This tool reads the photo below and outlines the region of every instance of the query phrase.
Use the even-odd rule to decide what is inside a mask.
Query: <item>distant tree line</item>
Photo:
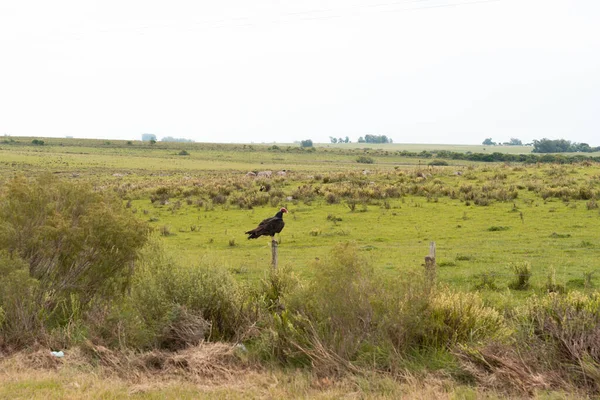
[[[600,147],[593,148],[586,143],[576,143],[563,139],[553,140],[544,138],[540,140],[534,140],[533,143],[534,149],[531,151],[534,153],[561,153],[584,152],[590,153],[600,151]]]
[[[507,142],[501,143],[501,145],[510,146],[522,146],[523,144],[521,140],[517,138],[512,138]],[[484,145],[488,145],[490,146],[499,145],[490,138],[486,138],[482,143]]]
[[[369,143],[384,144],[391,143],[393,142],[391,138],[389,138],[385,135],[374,135],[367,134],[364,138],[359,136],[358,143]]]
[[[533,153],[560,153],[583,152],[591,153],[600,151],[600,147],[592,147],[585,143],[577,143],[562,139],[553,140],[545,138],[533,141]],[[519,146],[523,145],[521,140],[516,138],[511,138],[509,142],[500,143],[501,145],[510,146]],[[486,138],[482,143],[483,145],[494,146],[500,144],[495,142],[490,138]]]
[[[549,163],[568,164],[587,161],[600,162],[600,156],[595,157],[593,156],[580,155],[566,156],[562,154],[546,154],[542,155],[530,154],[510,154],[495,152],[490,154],[484,153],[473,153],[469,152],[463,153],[442,150],[433,152],[423,151],[418,153],[403,151],[395,154],[407,157],[424,158],[431,158],[485,162],[516,162],[529,164],[540,163]]]
[[[191,143],[195,142],[193,140],[184,138],[176,138],[169,136],[161,138],[161,141],[166,142],[176,142]]]
[[[335,144],[336,143],[352,143],[347,135],[345,138],[337,138],[330,136],[329,138],[331,143]]]
[[[393,143],[392,139],[387,137],[386,135],[374,135],[368,134],[363,137],[359,137],[357,143],[371,143],[380,144]],[[329,138],[331,143],[335,144],[338,143],[351,143],[350,139],[347,135],[345,138],[340,137],[338,138],[331,136]]]

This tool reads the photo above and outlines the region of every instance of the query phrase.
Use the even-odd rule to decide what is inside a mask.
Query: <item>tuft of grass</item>
[[[571,237],[571,234],[562,234],[555,232],[554,232],[548,237],[556,239],[569,238]]]
[[[594,287],[593,278],[594,273],[593,271],[583,272],[584,278],[584,288],[589,289]]]
[[[566,290],[565,286],[561,284],[558,284],[556,278],[556,272],[554,268],[552,268],[548,274],[545,286],[545,290],[550,293],[564,293]]]
[[[532,274],[531,270],[531,266],[529,262],[514,262],[509,265],[510,270],[512,270],[514,276],[512,281],[508,285],[510,289],[517,290],[524,290],[528,289],[530,285],[529,282]]]
[[[321,230],[318,228],[314,228],[310,230],[309,235],[315,237],[320,235],[321,234]]]
[[[510,227],[506,226],[492,226],[488,228],[487,231],[493,232],[502,231],[506,231],[510,229]]]
[[[478,274],[474,276],[475,282],[473,285],[473,290],[489,290],[493,291],[500,290],[496,282],[497,277],[497,273],[493,272],[484,272]]]
[[[327,216],[327,220],[335,222],[341,222],[342,220],[342,218],[340,217],[338,217],[332,214],[328,214]]]
[[[455,267],[457,264],[453,261],[445,261],[445,260],[437,263],[438,266],[441,267]]]
[[[160,235],[165,237],[170,236],[173,234],[169,225],[164,225],[159,228]]]
[[[457,255],[455,259],[458,261],[469,261],[473,259],[474,258],[470,255],[460,254],[462,255]]]

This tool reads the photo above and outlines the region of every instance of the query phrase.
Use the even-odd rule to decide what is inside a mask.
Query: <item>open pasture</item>
[[[537,169],[531,177],[526,169],[498,166],[468,170],[462,175],[456,175],[453,168],[427,170],[425,178],[417,177],[422,172],[414,170],[375,171],[365,176],[360,173],[338,173],[334,175],[278,179],[266,194],[259,189],[270,182],[242,177],[228,178],[235,189],[221,189],[224,194],[193,195],[177,184],[159,191],[172,193],[179,188],[182,194],[165,200],[140,198],[133,201],[130,206],[162,234],[165,245],[190,265],[202,257],[229,269],[241,279],[254,279],[262,276],[270,261],[269,238],[247,240],[243,232],[252,228],[264,218],[272,216],[279,206],[287,206],[286,227],[280,235],[279,261],[300,275],[311,276],[319,262],[337,242],[354,241],[378,269],[387,275],[419,271],[432,240],[437,246],[438,277],[441,281],[467,290],[478,284],[482,273],[491,274],[501,288],[514,278],[511,264],[528,263],[532,268],[532,285],[541,289],[550,278],[565,286],[583,287],[584,276],[596,273],[598,268],[600,216],[593,200],[580,198],[579,192],[567,200],[549,196],[546,192],[535,193],[534,182],[541,186],[553,168]],[[573,190],[595,184],[586,177],[591,167],[570,167],[563,172],[572,177]],[[490,197],[476,198],[478,192]],[[337,182],[322,183],[329,178]],[[500,182],[493,179],[501,174]]]
[[[588,161],[565,164],[480,163],[402,155],[379,149],[340,149],[208,144],[116,143],[77,140],[39,144],[16,140],[0,147],[0,352],[45,347],[27,359],[46,361],[70,374],[69,365],[103,365],[96,373],[119,377],[117,393],[143,378],[148,397],[163,396],[165,385],[177,378],[190,384],[176,396],[193,397],[211,376],[202,343],[219,342],[227,352],[216,356],[230,380],[233,373],[262,372],[266,366],[283,376],[281,398],[301,387],[306,396],[352,393],[397,398],[411,380],[430,382],[431,376],[446,377],[444,394],[428,382],[423,390],[437,395],[415,397],[456,398],[463,389],[472,395],[488,390],[530,397],[555,390],[597,395],[600,358],[596,350],[600,312],[598,265],[600,250],[600,164]],[[5,356],[0,382],[18,382],[9,389],[28,398],[31,388],[75,398],[87,395],[64,385],[60,373],[40,379],[26,371],[18,374]],[[271,269],[270,237],[248,240],[244,233],[282,207],[287,207],[286,228],[278,235],[279,269]],[[422,265],[433,241],[436,245],[436,285]],[[90,394],[106,390],[98,381],[73,372]],[[243,392],[215,380],[215,396]],[[198,352],[197,365],[179,361],[184,351]],[[46,353],[48,348],[65,349],[65,364]],[[359,380],[372,375],[384,386],[362,387]],[[296,385],[289,367],[308,372]],[[245,394],[270,397],[261,387],[251,387]],[[336,386],[317,386],[322,378]]]
[[[592,286],[596,278],[600,248],[600,216],[596,202],[600,194],[600,168],[595,164],[529,166],[456,162],[448,167],[427,167],[428,160],[410,159],[372,153],[374,164],[357,164],[355,152],[345,152],[343,148],[309,151],[296,148],[274,152],[272,146],[175,143],[112,142],[74,139],[48,139],[45,146],[31,146],[26,138],[21,143],[4,145],[0,151],[4,179],[16,171],[32,174],[48,171],[71,180],[87,182],[98,190],[114,190],[121,195],[131,211],[150,224],[167,249],[182,262],[193,266],[202,260],[229,270],[241,280],[254,281],[263,277],[270,264],[270,238],[247,240],[244,233],[284,205],[290,212],[285,216],[286,227],[279,237],[279,262],[301,276],[310,277],[336,242],[356,242],[360,249],[384,275],[418,272],[433,240],[437,245],[438,280],[468,291],[490,278],[499,289],[505,289],[514,276],[512,265],[520,263],[530,264],[532,287],[543,289],[551,281],[566,287]],[[247,177],[248,171],[272,171],[271,177]],[[178,155],[184,149],[188,155]]]

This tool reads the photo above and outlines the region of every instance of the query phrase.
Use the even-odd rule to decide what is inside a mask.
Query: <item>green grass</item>
[[[550,268],[555,268],[560,282],[583,277],[584,273],[594,269],[595,261],[600,254],[598,247],[582,246],[581,242],[595,244],[594,234],[600,229],[600,220],[597,213],[587,211],[581,202],[574,208],[552,202],[527,205],[515,202],[523,211],[524,223],[517,213],[510,212],[514,204],[494,204],[488,207],[466,206],[461,201],[445,199],[435,203],[414,197],[390,202],[390,210],[376,205],[368,205],[365,212],[350,212],[346,205],[305,204],[287,205],[290,214],[285,216],[286,226],[280,235],[279,262],[304,276],[312,276],[311,261],[325,256],[337,242],[354,241],[385,274],[394,274],[418,271],[429,250],[429,242],[435,241],[437,246],[438,274],[441,281],[467,289],[476,273],[493,270],[500,275],[499,281],[507,283],[511,278],[509,263],[519,261],[530,261],[533,269],[532,284],[540,286],[546,281]],[[193,206],[184,205],[175,212],[169,211],[168,206],[153,207],[146,199],[133,202],[133,208],[149,210],[148,219],[158,219],[149,223],[154,227],[169,226],[174,234],[163,238],[166,247],[183,262],[193,264],[206,257],[236,273],[242,280],[261,278],[270,261],[270,238],[247,240],[243,232],[252,228],[263,219],[274,214],[274,207],[256,208],[252,210],[216,207],[212,212]],[[557,239],[552,234],[556,231],[569,231],[568,236]],[[333,222],[326,217],[332,213],[343,220]],[[229,246],[230,239],[235,239],[235,246]],[[489,229],[492,225],[503,229]]]
[[[512,278],[509,265],[514,262],[529,262],[532,267],[531,288],[542,288],[550,271],[555,271],[558,283],[582,280],[585,274],[595,272],[595,261],[600,253],[600,215],[597,209],[587,209],[587,200],[572,198],[581,190],[589,190],[593,196],[600,196],[600,169],[597,164],[562,166],[512,166],[465,163],[443,167],[426,167],[428,160],[410,159],[377,153],[377,148],[414,151],[425,150],[478,151],[474,146],[400,145],[368,146],[376,164],[364,165],[355,162],[359,144],[340,144],[321,147],[315,152],[279,145],[279,151],[270,151],[270,145],[224,145],[193,143],[150,143],[69,139],[45,139],[45,146],[30,146],[31,138],[16,138],[17,144],[0,144],[2,180],[17,172],[31,175],[48,170],[67,179],[90,182],[97,190],[115,190],[131,202],[131,210],[154,227],[167,249],[183,263],[193,266],[207,260],[232,272],[241,280],[254,281],[263,277],[270,264],[271,253],[268,237],[248,241],[243,233],[284,205],[289,209],[284,230],[280,235],[279,262],[301,276],[312,277],[311,262],[326,255],[337,242],[354,241],[382,273],[392,275],[420,271],[431,240],[437,243],[438,277],[440,281],[464,289],[472,288],[481,272],[494,272],[498,287],[505,289]],[[248,210],[230,202],[237,196],[261,196],[257,188],[268,181],[282,194],[278,201]],[[249,171],[271,170],[275,171],[288,170],[287,177],[256,181],[243,176]],[[486,207],[466,198],[467,194],[502,196],[502,190],[515,193],[516,199],[485,200]],[[172,191],[168,204],[151,203],[150,198],[159,187]],[[400,197],[377,197],[377,191],[403,187],[408,193]],[[212,204],[210,192],[216,193],[224,188],[228,193],[225,205]],[[310,191],[318,190],[311,200],[299,195],[287,200],[306,184]],[[354,211],[350,210],[345,192],[357,196]],[[494,150],[520,150],[512,146],[496,146]],[[330,205],[323,193],[334,193]],[[177,155],[184,148],[189,156]],[[171,234],[160,236],[161,229]]]
[[[480,291],[484,306],[492,305],[494,313],[510,315],[529,298],[548,289],[592,291],[599,285],[597,261],[600,255],[600,212],[593,205],[600,197],[600,165],[588,162],[570,165],[479,164],[449,161],[449,167],[428,167],[430,159],[406,158],[382,150],[340,145],[310,151],[289,147],[273,151],[269,145],[235,145],[123,142],[48,139],[43,146],[34,146],[24,139],[19,144],[0,144],[0,187],[15,174],[34,176],[48,171],[66,180],[89,183],[96,191],[115,191],[120,195],[127,210],[151,226],[167,257],[175,259],[169,274],[159,282],[176,282],[174,294],[193,293],[210,294],[210,290],[198,290],[196,277],[188,288],[181,284],[195,268],[213,266],[228,271],[244,288],[255,289],[271,269],[270,237],[247,241],[244,233],[284,205],[290,212],[285,215],[286,227],[278,237],[280,270],[300,278],[300,287],[315,289],[304,299],[319,295],[323,322],[331,304],[347,307],[350,317],[362,301],[361,292],[354,293],[354,304],[348,296],[327,296],[329,287],[353,288],[352,281],[339,278],[342,265],[326,280],[326,272],[337,265],[331,249],[350,249],[363,266],[374,266],[373,281],[397,282],[422,275],[425,256],[429,254],[431,241],[436,243],[437,279],[441,284],[440,293],[454,293],[439,299],[438,309],[455,317],[454,322],[460,325],[462,308],[453,309],[456,299],[480,298],[466,291]],[[5,372],[0,363],[0,398],[197,398],[308,397],[337,398],[351,394],[397,398],[406,392],[405,386],[388,376],[373,380],[357,376],[340,386],[287,372],[275,377],[265,374],[256,386],[244,387],[221,382],[209,387],[203,382],[144,381],[135,383],[114,379],[107,385],[95,373],[88,376],[77,371],[70,374]],[[416,352],[416,356],[402,359],[408,371],[416,374],[441,371],[440,377],[462,373],[451,352]],[[439,387],[409,386],[408,392],[424,398],[481,398],[478,388],[443,384]],[[273,170],[272,178],[245,177],[248,171]],[[226,280],[215,280],[220,288],[238,287],[228,274]],[[374,159],[374,164],[361,164],[354,161],[363,153]],[[531,270],[531,279],[519,283],[517,273]],[[337,246],[350,241],[356,246]],[[274,174],[285,169],[285,177]],[[397,153],[402,145],[392,145]],[[377,351],[363,353],[377,356]],[[177,155],[184,150],[190,155]]]

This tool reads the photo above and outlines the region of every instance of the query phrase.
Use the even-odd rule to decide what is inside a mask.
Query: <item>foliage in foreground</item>
[[[303,282],[284,269],[271,271],[257,288],[238,283],[224,268],[203,262],[193,266],[181,265],[167,257],[155,243],[148,243],[146,227],[125,210],[119,198],[96,192],[88,187],[61,182],[47,175],[30,181],[18,176],[8,183],[0,196],[0,347],[9,348],[23,347],[35,342],[64,347],[89,340],[114,348],[137,350],[165,349],[178,351],[205,341],[243,341],[250,351],[249,356],[267,362],[287,366],[306,366],[324,376],[373,370],[399,375],[416,355],[436,354],[447,366],[486,385],[501,382],[520,388],[535,386],[542,389],[573,386],[594,394],[600,392],[600,355],[597,344],[600,333],[600,298],[597,293],[545,293],[530,300],[525,307],[502,312],[485,303],[478,293],[456,292],[415,276],[405,280],[383,280],[353,243],[337,244],[328,258],[314,261],[315,278]],[[529,264],[515,264],[515,289],[526,288],[530,270]]]
[[[282,297],[285,307],[283,311],[272,312],[271,319],[262,320],[265,324],[261,337],[254,343],[264,357],[274,358],[284,363],[306,365],[331,373],[335,373],[365,367],[394,372],[401,363],[402,358],[412,351],[437,349],[447,350],[459,343],[475,343],[485,340],[503,340],[510,332],[502,315],[492,308],[485,306],[477,294],[454,292],[447,289],[435,289],[425,281],[405,281],[385,282],[378,277],[367,260],[358,254],[357,246],[345,242],[334,248],[331,257],[314,265],[318,272],[316,278],[291,293],[284,293]]]
[[[148,227],[123,209],[121,200],[114,195],[96,192],[87,186],[70,184],[56,179],[50,175],[44,175],[32,180],[17,176],[6,184],[0,196],[0,307],[1,311],[0,342],[17,346],[26,345],[36,340],[47,331],[68,326],[79,319],[83,313],[102,302],[108,302],[126,291],[132,278],[138,253],[147,241]]]

